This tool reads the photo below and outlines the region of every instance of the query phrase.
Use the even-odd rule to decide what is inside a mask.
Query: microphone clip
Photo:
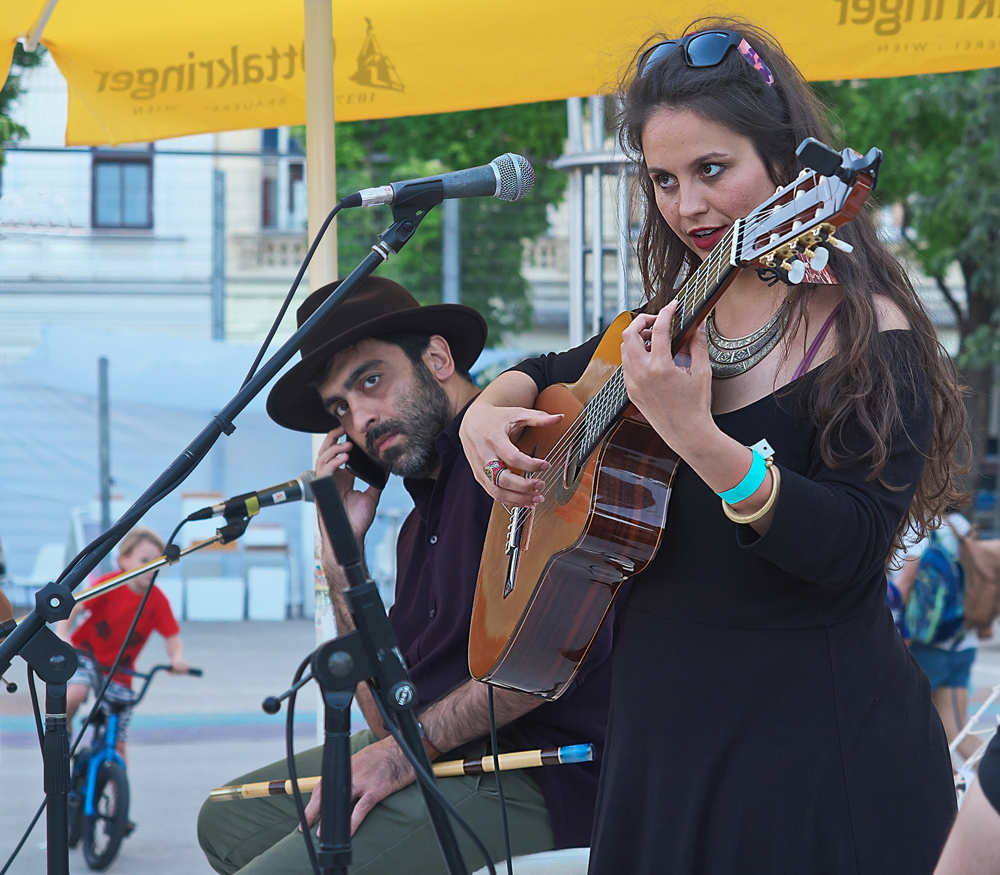
[[[216,531],[220,539],[219,544],[224,545],[230,543],[236,540],[245,533],[251,517],[245,514],[241,516],[226,516],[226,525],[219,528]]]
[[[443,187],[440,180],[431,180],[411,187],[416,191],[411,196],[409,186],[405,195],[391,205],[394,220],[392,225],[379,235],[380,242],[373,247],[373,251],[387,261],[389,254],[397,254],[413,235],[420,223],[426,216],[432,207],[443,201]],[[428,189],[436,189],[436,194],[431,191],[423,192],[424,187]]]

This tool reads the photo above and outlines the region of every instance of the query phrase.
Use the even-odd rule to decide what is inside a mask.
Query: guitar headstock
[[[798,152],[804,162],[819,169],[805,169],[792,183],[780,188],[742,221],[734,251],[736,263],[743,267],[755,266],[780,271],[793,283],[801,282],[807,261],[817,272],[825,267],[829,253],[825,245],[850,251],[851,247],[836,238],[835,231],[859,213],[876,181],[881,153],[873,148],[864,158],[848,148],[839,154],[811,138],[800,145]]]

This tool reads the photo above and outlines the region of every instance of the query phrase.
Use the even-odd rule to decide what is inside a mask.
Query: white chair
[[[65,563],[65,546],[62,542],[44,544],[38,551],[36,555],[33,569],[27,583],[42,586],[54,580],[63,570]]]
[[[572,848],[516,857],[512,858],[512,870],[515,875],[586,875],[589,862],[589,848]],[[506,875],[506,861],[494,863],[497,875]],[[473,875],[488,875],[489,869],[484,867],[476,871]]]
[[[281,567],[254,566],[247,569],[247,620],[282,621],[286,619],[286,605],[289,574],[287,568]]]
[[[246,593],[244,579],[237,577],[190,577],[185,579],[185,616],[188,621],[242,621],[245,617],[245,601]]]
[[[61,543],[49,543],[41,546],[37,552],[31,574],[26,578],[11,578],[6,588],[7,595],[13,606],[20,608],[33,608],[36,591],[57,578],[65,566],[65,545]]]

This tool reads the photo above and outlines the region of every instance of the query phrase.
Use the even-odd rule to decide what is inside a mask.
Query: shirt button
[[[430,618],[434,618],[434,617],[436,613],[436,608],[431,608],[429,612],[429,614]]]
[[[432,535],[429,540],[430,544],[436,544],[438,540],[438,536],[436,535]]]

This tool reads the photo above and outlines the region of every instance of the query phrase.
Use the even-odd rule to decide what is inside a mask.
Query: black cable
[[[105,694],[112,681],[143,610],[147,602],[159,571],[157,569],[144,593],[119,651],[96,697],[94,705],[85,720],[70,750],[70,760],[74,756],[88,728],[91,724],[99,709]],[[25,843],[47,803],[46,798],[12,854],[0,874],[5,873]],[[44,734],[40,727],[40,709],[30,666],[28,671],[29,689],[31,693],[36,722],[43,743]],[[181,528],[188,521],[186,517],[175,527],[164,547],[171,545]],[[65,575],[76,561],[75,559],[62,574]]]
[[[398,727],[386,710],[379,696],[373,695],[374,700],[380,711],[383,721],[409,762],[415,774],[429,794],[435,799],[469,836],[484,860],[491,875],[496,875],[496,870],[487,849],[471,827],[444,796],[437,787],[433,777],[425,770],[413,751],[408,747]]]
[[[56,579],[57,583],[62,581],[82,560],[96,551],[108,541],[113,539],[116,543],[154,506],[165,497],[175,490],[189,476],[183,472],[179,472],[173,479],[143,505],[138,508],[131,508],[104,533],[96,538],[76,555],[64,569]],[[204,459],[211,447],[209,447],[194,459],[188,473]]]
[[[288,697],[288,708],[286,716],[286,760],[290,777],[293,797],[301,830],[303,834],[308,856],[314,875],[321,875],[315,848],[313,843],[309,825],[306,820],[305,809],[301,792],[298,786],[298,777],[294,759],[294,709],[298,691],[296,686],[299,682],[306,668],[311,663],[312,653],[300,665],[294,677],[290,693]]]
[[[492,684],[487,684],[491,743],[494,766],[494,772],[500,804],[508,875],[513,875],[512,866],[512,858],[510,845],[507,815],[500,774],[499,754],[496,727],[494,705],[494,689]]]
[[[139,508],[132,508],[103,534],[99,536],[76,555],[57,577],[56,582],[60,582],[86,557],[92,554],[112,538],[116,542],[144,516],[150,509],[184,482],[188,475],[205,457],[214,443],[214,438],[212,443],[201,452],[186,469],[181,471],[162,489]],[[325,219],[300,268],[272,326],[255,359],[241,387],[245,387],[253,377],[290,303],[318,246],[335,216],[346,205],[343,198]]]
[[[319,243],[325,234],[330,224],[339,211],[345,207],[343,198],[329,214],[321,226],[300,267],[298,272],[260,349],[242,385],[245,386],[253,377],[290,304]]]
[[[117,541],[129,530],[154,506],[178,487],[187,478],[187,473],[179,472],[177,476],[159,492],[143,505],[132,512],[128,512],[105,532],[85,547],[73,558],[56,579],[57,583],[62,581],[69,572],[83,559],[98,549],[110,539]],[[245,387],[253,377],[291,302],[309,264],[318,246],[332,221],[344,206],[343,198],[327,216],[301,265],[281,307],[241,387]],[[188,473],[204,459],[211,447],[207,447],[190,467]]]
[[[143,595],[121,647],[96,697],[95,702],[74,742],[70,752],[70,757],[74,755],[87,729],[91,724],[102,702],[107,689],[112,681],[129,642],[154,585],[159,572],[157,568]],[[164,551],[170,546],[182,527],[190,520],[186,517],[173,530],[164,546]]]
[[[34,671],[29,664],[27,667],[27,677],[29,690],[40,748],[44,749],[44,731],[39,700],[35,683],[35,676]]]

